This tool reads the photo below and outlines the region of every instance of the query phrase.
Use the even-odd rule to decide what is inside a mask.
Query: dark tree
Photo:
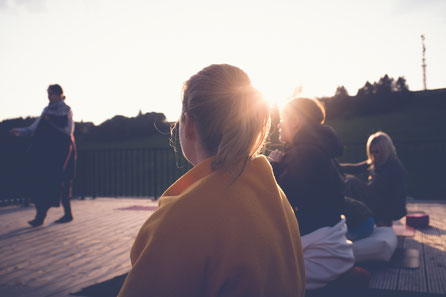
[[[355,96],[348,96],[344,87],[340,85],[336,90],[335,95],[331,98],[325,99],[327,114],[327,118],[346,118],[368,114],[378,114],[393,111],[398,109],[402,106],[408,104],[409,90],[404,77],[400,77],[396,80],[386,74],[379,81],[371,83],[367,81],[364,86],[360,88]]]
[[[406,79],[403,77],[405,76],[400,76],[395,83],[394,90],[397,92],[405,92],[409,91],[408,84],[407,86]]]
[[[156,134],[160,131],[167,133],[169,132],[169,125],[166,121],[165,114],[152,112],[143,114],[141,112],[135,117],[129,118],[124,116],[118,115],[102,123],[98,126],[93,127],[88,131],[87,140],[112,141],[119,141],[142,137],[147,137]]]
[[[357,96],[366,96],[373,95],[375,93],[375,89],[373,85],[368,81],[367,81],[363,87],[359,89],[358,88]]]
[[[347,97],[349,96],[348,92],[344,86],[342,85],[343,86],[338,86],[335,93],[335,97]]]
[[[374,83],[375,91],[375,93],[379,95],[383,95],[390,94],[393,90],[394,83],[394,79],[389,77],[386,73],[377,83]]]

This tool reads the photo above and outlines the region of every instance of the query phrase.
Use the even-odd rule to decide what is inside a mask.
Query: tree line
[[[420,108],[433,106],[441,108],[446,106],[446,89],[414,92],[410,91],[405,78],[401,76],[395,79],[386,74],[377,81],[372,83],[368,81],[360,88],[354,96],[349,95],[345,87],[341,85],[337,87],[334,96],[319,98],[325,107],[327,120],[336,119],[347,119],[360,116],[386,113],[397,110],[415,102]],[[124,141],[139,138],[148,137],[158,134],[169,134],[170,126],[164,114],[155,112],[145,113],[140,112],[136,117],[127,117],[119,115],[105,121],[99,125],[89,122],[75,122],[75,137],[78,143]],[[0,147],[18,146],[22,147],[30,140],[17,138],[9,134],[9,130],[15,127],[23,127],[31,125],[35,118],[27,117],[0,121]],[[271,142],[275,143],[279,140],[276,127],[281,118],[276,105],[272,112],[272,129]]]
[[[155,112],[145,113],[140,112],[136,117],[127,117],[119,115],[105,121],[99,125],[89,122],[76,122],[74,132],[77,142],[102,141],[123,141],[143,137],[149,137],[158,133],[169,133],[170,127],[164,114]],[[19,118],[7,120],[0,122],[0,142],[4,144],[13,142],[18,143],[25,143],[29,140],[14,137],[7,132],[11,129],[18,127],[25,127],[31,125],[36,118],[30,117],[25,118]]]
[[[328,97],[322,98],[319,100],[325,104],[327,119],[346,118],[365,115],[385,113],[397,110],[410,102],[410,98],[412,94],[410,91],[405,78],[401,76],[396,79],[390,77],[386,74],[377,81],[371,83],[368,81],[358,90],[356,95],[350,96],[344,86],[338,86],[333,97]]]

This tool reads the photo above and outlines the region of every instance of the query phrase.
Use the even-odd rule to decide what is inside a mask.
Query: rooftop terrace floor
[[[26,222],[34,217],[35,211],[33,207],[14,207],[0,208],[0,296],[9,297],[41,297],[45,296],[66,297],[85,288],[124,274],[130,269],[129,251],[138,230],[143,223],[156,209],[158,203],[148,199],[136,199],[99,198],[91,200],[72,200],[74,221],[64,224],[53,223],[63,214],[62,208],[54,208],[50,210],[43,226],[32,228]],[[389,265],[385,265],[373,270],[370,286],[374,295],[391,296],[393,291],[397,297],[406,292],[421,294],[446,294],[446,203],[438,202],[412,202],[407,205],[410,211],[422,210],[430,214],[430,227],[415,231],[413,236],[399,237],[399,247],[419,250],[419,268],[400,268]]]

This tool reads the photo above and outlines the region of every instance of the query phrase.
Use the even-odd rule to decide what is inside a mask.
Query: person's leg
[[[376,201],[378,200],[375,193],[368,188],[366,183],[354,176],[349,176],[345,182],[345,195],[353,198],[362,202],[368,206],[373,212],[376,210]]]
[[[72,192],[72,181],[65,181],[62,187],[61,193],[62,199],[62,203],[64,210],[64,216],[57,220],[56,222],[58,223],[62,223],[69,222],[73,220],[70,201]]]
[[[62,203],[64,210],[64,215],[72,218],[72,213],[70,201],[72,196],[72,180],[65,182],[63,187],[62,194]]]
[[[42,225],[46,216],[49,207],[47,204],[38,202],[38,203],[35,204],[36,210],[36,218],[28,222],[31,226],[36,227]]]

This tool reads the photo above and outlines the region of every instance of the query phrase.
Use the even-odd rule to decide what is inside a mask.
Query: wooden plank
[[[406,291],[423,292],[427,292],[426,277],[426,269],[425,264],[423,260],[424,255],[423,254],[423,244],[411,237],[405,237],[403,245],[402,245],[404,249],[414,249],[419,251],[419,268],[400,268],[399,280],[397,290]]]
[[[446,231],[443,229],[446,225],[446,204],[436,202],[432,203],[423,203],[409,204],[409,210],[414,211],[423,211],[430,215],[430,223],[429,227],[416,230],[412,245],[421,245],[422,257],[420,264],[424,267],[424,278],[420,274],[419,284],[426,283],[426,287],[425,292],[433,294],[446,294]],[[413,279],[413,284],[415,284],[417,280]]]
[[[407,268],[394,268],[387,266],[381,268],[373,271],[370,284],[370,288],[384,290],[392,290],[417,293],[446,294],[446,230],[444,229],[446,225],[446,203],[437,201],[433,202],[408,203],[408,211],[423,211],[430,215],[430,224],[429,228],[421,229],[417,229],[413,237],[399,237],[398,248],[415,249],[420,252],[419,268],[415,269]],[[400,222],[405,223],[404,217]]]
[[[134,199],[102,199],[73,201],[72,206],[74,214],[74,221],[67,224],[53,224],[54,220],[61,216],[62,209],[51,209],[43,227],[31,228],[27,225],[26,220],[34,215],[33,207],[21,208],[11,212],[6,209],[0,209],[0,296],[68,296],[68,293],[78,291],[85,287],[123,273],[130,269],[129,251],[137,232],[142,224],[153,212],[145,210],[121,210],[135,205],[153,209],[158,203],[150,200]]]
[[[424,248],[424,261],[428,272],[426,276],[429,293],[440,294],[446,294],[446,254],[445,250],[446,245],[445,238],[445,231],[433,226],[420,231]]]
[[[157,202],[139,199],[101,199],[93,200],[73,200],[74,221],[67,224],[53,224],[53,221],[61,216],[63,212],[62,208],[50,210],[44,226],[31,229],[26,222],[34,216],[35,211],[33,207],[0,209],[0,296],[59,296],[80,290],[95,283],[107,280],[130,268],[129,251],[137,232],[142,224],[152,213],[147,207],[157,206]],[[420,268],[414,269],[384,267],[373,273],[370,285],[372,289],[391,290],[397,294],[432,294],[446,294],[446,203],[441,203],[412,203],[408,205],[409,210],[422,210],[430,214],[431,224],[430,228],[417,230],[414,236],[399,238],[398,246],[404,248],[414,248],[420,250]],[[138,208],[133,206],[146,206],[145,211],[143,207]],[[122,210],[128,208],[135,210]]]

